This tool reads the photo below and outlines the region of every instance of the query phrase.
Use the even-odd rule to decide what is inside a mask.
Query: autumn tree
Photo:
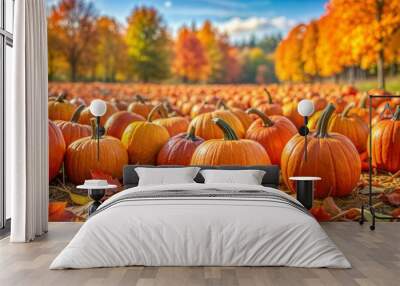
[[[202,45],[200,41],[197,37],[196,32],[189,28],[184,26],[178,32],[178,33],[175,45],[175,56],[173,64],[173,70],[174,74],[182,78],[184,82],[191,81],[205,81],[209,77],[210,71],[208,64],[207,58]]]
[[[54,56],[54,48],[59,50],[59,51],[65,58],[69,66],[69,74],[70,80],[75,81],[78,79],[78,69],[82,59],[86,53],[86,57],[90,57],[90,52],[94,47],[96,34],[95,25],[97,14],[92,2],[88,2],[83,0],[60,0],[58,4],[52,7],[49,17],[50,34],[51,38],[49,40],[55,44],[55,47],[50,46],[49,57]]]
[[[241,73],[241,64],[239,60],[240,55],[238,49],[234,47],[229,43],[229,39],[227,35],[223,35],[219,37],[219,47],[222,56],[221,61],[221,66],[222,68],[219,81],[221,82],[228,83],[236,82],[240,79]]]
[[[97,39],[98,44],[95,51],[97,55],[96,72],[96,77],[104,81],[110,81],[115,82],[117,78],[121,79],[125,77],[127,56],[126,49],[126,45],[122,33],[122,29],[116,20],[103,15],[96,21]]]
[[[330,0],[328,7],[328,13],[337,19],[336,28],[341,37],[339,47],[342,51],[346,51],[352,61],[364,68],[369,68],[375,64],[377,67],[378,84],[383,89],[385,85],[384,68],[385,70],[385,55],[389,53],[390,42],[400,28],[400,0],[366,0],[362,1],[356,0]],[[341,55],[343,60],[345,55]],[[346,62],[347,65],[352,63]]]
[[[132,72],[135,78],[143,82],[156,81],[167,78],[169,74],[170,48],[170,41],[165,24],[155,8],[139,7],[134,9],[128,19],[128,25],[126,35],[126,39]]]
[[[218,32],[212,25],[211,21],[205,21],[197,33],[198,38],[202,45],[206,55],[210,70],[210,74],[209,79],[210,82],[217,82],[221,80],[223,67],[222,64],[223,59],[223,55],[220,49],[219,38]]]
[[[305,24],[299,24],[292,29],[288,34],[286,38],[278,45],[276,53],[276,65],[275,67],[277,75],[280,80],[287,81],[301,82],[306,80],[306,76],[304,72],[302,57],[302,51],[305,28]]]
[[[304,72],[313,79],[318,75],[319,69],[317,60],[316,55],[316,50],[318,43],[318,26],[316,21],[312,21],[306,25],[302,46],[301,55],[301,59],[303,63],[304,67]]]

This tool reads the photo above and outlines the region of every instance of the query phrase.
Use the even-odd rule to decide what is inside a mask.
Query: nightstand
[[[289,179],[293,181],[296,181],[296,187],[297,199],[305,208],[310,209],[312,208],[313,201],[314,197],[313,192],[314,194],[314,182],[322,179],[319,177],[305,177],[299,176],[297,177],[290,177]]]

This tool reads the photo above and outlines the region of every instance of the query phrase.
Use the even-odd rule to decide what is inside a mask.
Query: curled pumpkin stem
[[[97,125],[96,123],[96,119],[95,118],[91,118],[90,121],[90,123],[92,131],[92,136],[91,138],[93,139],[97,139],[96,125]]]
[[[363,109],[367,108],[367,103],[368,97],[369,99],[368,93],[364,93],[360,101],[358,106],[359,108],[363,108]]]
[[[351,109],[352,109],[356,106],[355,105],[354,103],[349,103],[345,108],[341,114],[342,117],[348,117],[348,115]]]
[[[318,121],[315,136],[321,138],[323,138],[329,136],[328,132],[327,130],[329,121],[332,115],[335,110],[335,106],[331,103],[329,103],[326,108],[325,108],[321,117]]]
[[[397,121],[399,121],[400,119],[400,106],[399,104],[396,108],[396,110],[394,114],[393,115],[392,120]]]
[[[153,117],[157,111],[161,116],[161,117],[165,117],[164,116],[165,113],[162,112],[166,111],[164,109],[164,107],[162,103],[160,103],[154,107],[150,112],[147,117],[147,121],[152,123]]]
[[[60,92],[56,99],[57,102],[64,102],[66,99],[66,93],[64,92]]]
[[[273,104],[273,101],[272,96],[268,89],[266,88],[263,89],[266,94],[267,95],[269,104]]]
[[[230,110],[230,108],[228,107],[223,99],[219,99],[216,106],[217,106],[217,110],[218,109]]]
[[[141,102],[139,103],[145,104],[146,102],[145,103],[145,98],[141,95],[140,94],[136,94],[135,97],[136,101]]]
[[[186,137],[187,140],[196,141],[199,139],[195,136],[195,126],[192,126],[190,129],[190,130]]]
[[[81,113],[85,107],[85,105],[80,105],[74,112],[72,116],[70,121],[74,123],[77,123],[79,120]]]
[[[219,128],[223,131],[225,140],[239,140],[235,132],[229,124],[220,118],[215,118],[214,117],[213,122],[217,124]]]
[[[270,127],[274,125],[274,122],[266,115],[261,111],[255,108],[250,108],[245,112],[248,114],[254,114],[258,116],[262,120],[265,127]]]

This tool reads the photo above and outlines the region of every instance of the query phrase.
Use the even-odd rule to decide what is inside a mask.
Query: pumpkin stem
[[[216,106],[217,106],[217,110],[218,109],[230,110],[230,109],[226,104],[223,99],[219,99]]]
[[[187,140],[196,141],[198,140],[196,136],[195,135],[195,126],[192,126],[190,129],[190,130],[186,137]]]
[[[74,112],[72,116],[70,121],[74,123],[77,123],[79,120],[81,113],[85,107],[85,105],[80,105]]]
[[[136,101],[137,101],[143,104],[145,104],[146,103],[144,97],[139,94],[137,94],[135,95]]]
[[[273,104],[272,96],[268,89],[266,88],[264,88],[264,92],[265,92],[268,98],[268,102],[269,104]]]
[[[56,99],[57,102],[64,102],[66,98],[66,93],[64,92],[60,92]]]
[[[353,103],[349,103],[342,112],[341,115],[341,116],[345,118],[346,117],[348,117],[348,113],[349,113],[351,109],[355,107],[355,104]]]
[[[214,117],[213,122],[217,124],[219,128],[223,131],[225,140],[239,140],[235,132],[229,124],[223,120],[219,118],[215,118]]]
[[[326,108],[325,108],[321,117],[318,122],[316,132],[315,137],[323,138],[328,136],[328,132],[327,130],[329,121],[332,115],[335,110],[335,106],[331,103],[329,103]]]
[[[367,108],[367,101],[369,97],[368,93],[364,93],[360,100],[359,105],[358,107],[361,108]]]
[[[392,120],[397,121],[399,121],[400,119],[400,106],[399,104],[396,108],[396,110],[392,118]]]
[[[274,125],[274,123],[269,117],[259,110],[255,108],[250,108],[245,112],[248,114],[254,114],[261,118],[265,127],[270,127]]]
[[[96,120],[95,118],[91,118],[90,121],[90,123],[92,131],[92,137],[90,138],[94,139],[97,139],[96,124]]]
[[[148,115],[147,120],[148,122],[152,122],[154,114],[157,112],[159,112],[159,114],[163,117],[164,114],[163,111],[164,108],[162,103],[161,103],[157,105],[150,111],[150,113]]]

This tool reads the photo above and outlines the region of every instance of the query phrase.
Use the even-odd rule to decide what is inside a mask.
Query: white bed
[[[201,184],[193,183],[159,186],[142,186],[128,189],[110,198],[99,207],[98,212],[87,221],[68,245],[51,264],[50,269],[108,267],[135,265],[156,266],[277,266],[351,268],[350,263],[322,229],[317,221],[297,204],[295,199],[276,189],[261,186],[232,184]],[[154,197],[154,194],[177,190],[181,195]],[[199,196],[190,196],[193,191],[205,195]],[[217,192],[227,193],[227,196],[213,195]],[[263,192],[259,197],[253,196],[253,192]],[[153,196],[146,197],[147,192]]]

